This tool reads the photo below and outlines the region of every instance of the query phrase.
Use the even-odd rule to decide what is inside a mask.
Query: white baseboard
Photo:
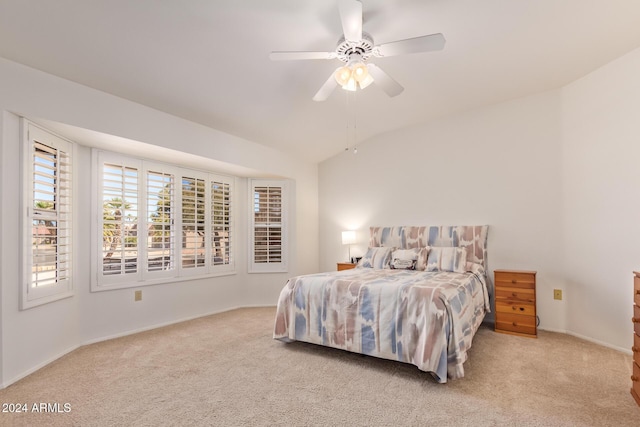
[[[538,330],[542,330],[546,331],[551,332],[561,333],[573,336],[599,345],[619,351],[626,354],[632,355],[632,351],[629,349],[620,347],[586,336],[567,330],[563,330],[548,328],[542,328],[538,327]]]
[[[84,341],[80,346],[83,346],[127,336],[147,331],[184,322],[230,311],[243,308],[253,308],[272,307],[267,305],[243,305],[209,312],[165,322],[130,330],[120,333]]]
[[[77,345],[71,347],[67,349],[55,356],[44,361],[11,379],[3,382],[0,386],[0,390],[5,388],[14,383],[24,378],[42,368],[60,358],[77,349],[81,347],[81,345]]]
[[[544,331],[559,333],[570,335],[598,345],[616,350],[629,355],[633,354],[630,349],[617,346],[586,336],[568,330],[560,329],[556,329],[543,327],[539,327],[536,329]],[[482,323],[492,327],[495,325],[493,320],[488,321],[486,320]]]
[[[197,315],[143,327],[126,331],[125,332],[97,338],[85,341],[78,345],[74,346],[47,360],[33,367],[11,379],[0,384],[0,390],[1,390],[22,379],[51,363],[63,356],[81,347],[92,344],[126,336],[175,324],[208,316],[243,308],[253,308],[272,307],[272,305],[243,305],[205,313]]]

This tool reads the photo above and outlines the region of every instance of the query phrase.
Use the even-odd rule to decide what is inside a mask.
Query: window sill
[[[69,298],[74,296],[74,290],[69,290],[38,298],[30,299],[22,299],[20,306],[20,310],[25,310],[40,306],[46,304],[64,299]]]
[[[194,276],[185,276],[160,278],[147,280],[126,282],[113,284],[104,284],[100,285],[94,282],[91,284],[91,292],[98,292],[122,289],[134,288],[175,283],[182,282],[199,280],[220,277],[235,275],[238,273],[235,271],[230,271]]]

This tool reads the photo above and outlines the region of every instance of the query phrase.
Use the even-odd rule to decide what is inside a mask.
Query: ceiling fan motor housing
[[[347,41],[343,35],[338,41],[336,49],[337,59],[349,64],[351,55],[356,54],[360,56],[362,61],[366,61],[373,53],[374,43],[373,39],[367,32],[362,32],[362,39],[358,41]]]

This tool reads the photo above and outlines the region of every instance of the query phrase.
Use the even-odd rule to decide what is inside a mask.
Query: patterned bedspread
[[[483,274],[359,268],[349,270],[292,277],[282,290],[278,301],[273,338],[286,342],[302,341],[413,364],[421,370],[429,372],[441,383],[464,376],[463,366],[474,335],[490,307],[485,278]]]

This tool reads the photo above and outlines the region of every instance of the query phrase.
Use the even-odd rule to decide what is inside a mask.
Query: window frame
[[[236,177],[128,156],[121,153],[92,149],[93,185],[92,215],[95,220],[92,226],[92,269],[91,292],[144,286],[236,274],[235,211],[233,200],[236,196]],[[116,164],[138,168],[137,189],[137,212],[136,229],[140,231],[144,230],[143,234],[137,233],[137,253],[136,262],[138,267],[135,273],[110,276],[103,274],[103,254],[102,250],[103,214],[100,210],[103,202],[103,169],[105,164]],[[150,208],[149,173],[171,175],[173,180],[173,193],[170,200],[177,208],[171,210],[171,227],[169,239],[171,258],[169,263],[173,268],[157,271],[149,270],[149,228],[152,223],[149,219]],[[183,177],[205,179],[205,205],[204,268],[184,268],[182,263],[183,249],[182,230],[183,208],[182,185]],[[212,181],[227,183],[228,187],[230,235],[229,239],[230,253],[227,264],[214,265],[210,257],[211,249],[210,245],[213,228],[209,215],[212,203],[210,188]]]
[[[248,226],[248,273],[281,273],[288,272],[289,256],[289,205],[290,201],[289,184],[288,180],[261,179],[253,178],[248,180],[249,213]],[[255,199],[256,187],[279,187],[281,190],[281,218],[280,223],[281,262],[255,262],[256,247],[255,231],[256,227],[255,216]]]
[[[21,118],[21,145],[20,154],[21,176],[21,220],[22,242],[20,246],[21,271],[20,302],[20,310],[24,310],[71,297],[75,294],[74,288],[75,240],[74,228],[76,223],[77,202],[76,185],[77,167],[74,161],[76,157],[76,144],[34,124],[26,119]],[[34,237],[33,230],[35,220],[55,222],[56,233],[55,272],[55,284],[39,287],[33,285],[33,274],[34,256],[33,241]],[[37,211],[34,207],[37,184],[34,175],[36,169],[34,157],[35,143],[56,151],[56,173],[51,175],[57,177],[51,185],[55,187],[52,194],[54,206],[63,206],[67,209],[62,211],[55,207],[55,212]],[[67,154],[67,167],[64,179],[60,178],[60,152]],[[66,248],[66,252],[59,251],[60,240]],[[67,223],[66,228],[62,228],[63,232],[59,235],[61,223]],[[61,189],[60,182],[68,182],[67,186]],[[41,187],[40,192],[45,193],[45,189]],[[57,278],[62,273],[62,279]]]

